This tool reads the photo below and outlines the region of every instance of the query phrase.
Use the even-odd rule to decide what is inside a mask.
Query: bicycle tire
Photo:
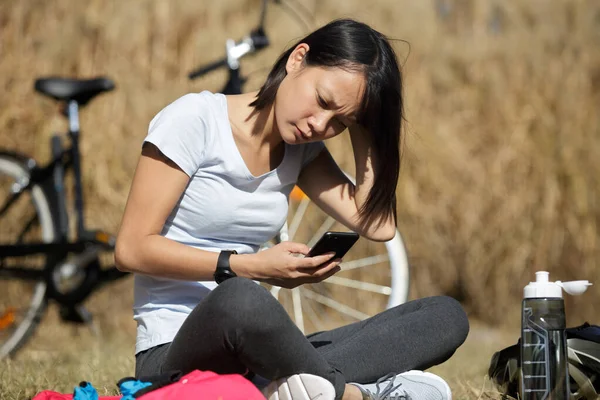
[[[0,317],[7,319],[8,323],[2,324],[0,331],[0,359],[13,356],[28,340],[35,331],[46,310],[47,302],[47,285],[43,278],[32,282],[16,278],[12,279],[7,277],[0,280],[3,288],[0,292]],[[18,212],[25,208],[32,208],[38,225],[28,239],[46,242],[52,242],[56,236],[56,226],[50,208],[50,204],[42,188],[38,185],[34,185],[29,192],[21,196],[18,203],[10,208],[16,207]],[[28,181],[30,176],[29,171],[19,159],[5,154],[0,154],[0,198],[4,198],[9,194],[4,190],[11,190],[13,184]],[[23,218],[15,218],[14,214],[2,218],[3,229],[1,233],[0,243],[12,243],[9,235],[15,231],[9,224],[14,224],[18,221],[23,222]],[[19,293],[19,299],[25,299],[26,306],[17,308],[16,311],[9,311],[16,296],[10,297],[12,292]],[[38,256],[31,259],[32,264],[36,260],[40,268],[44,268],[47,261],[47,256]],[[15,319],[14,323],[10,323],[11,319]],[[18,237],[13,239],[18,241]]]
[[[335,328],[356,321],[365,319],[385,310],[408,301],[410,278],[408,256],[400,233],[397,229],[394,238],[384,243],[377,243],[361,238],[345,257],[341,272],[321,283],[301,286],[290,290],[277,287],[269,287],[270,291],[284,306],[300,330],[306,333]],[[290,197],[290,213],[287,224],[282,228],[278,240],[289,240],[304,243],[311,247],[325,231],[330,230],[348,230],[323,212],[305,196],[295,198],[300,189],[295,188]],[[370,266],[376,269],[375,274],[361,273]],[[370,297],[361,296],[360,293],[368,293]],[[316,322],[326,316],[327,321]],[[337,285],[338,289],[332,290]],[[272,243],[263,247],[269,247]]]

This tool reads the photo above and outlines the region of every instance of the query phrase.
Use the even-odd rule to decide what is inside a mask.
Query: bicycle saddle
[[[34,87],[38,92],[58,100],[67,101],[74,100],[82,107],[97,95],[103,92],[111,91],[115,86],[114,82],[107,78],[102,77],[93,79],[83,80],[64,78],[51,77],[47,78],[36,79]]]

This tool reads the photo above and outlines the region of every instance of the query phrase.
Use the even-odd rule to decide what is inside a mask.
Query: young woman
[[[196,369],[263,377],[270,381],[268,396],[273,396],[298,374],[309,390],[325,399],[394,398],[399,395],[431,399],[451,398],[447,384],[435,375],[418,371],[447,360],[466,338],[469,322],[457,301],[444,296],[415,300],[364,321],[304,337],[271,294],[252,280],[289,288],[326,279],[340,270],[340,261],[331,254],[302,258],[310,249],[303,243],[284,242],[257,254],[259,246],[274,236],[287,218],[288,196],[296,183],[314,202],[348,228],[375,242],[392,239],[395,231],[395,195],[400,163],[399,147],[403,107],[401,75],[393,49],[384,35],[360,22],[346,19],[334,21],[306,36],[279,58],[260,91],[231,97],[207,92],[185,95],[159,112],[150,123],[117,239],[116,261],[120,269],[136,273],[134,317],[138,324],[136,350],[136,376],[149,376],[171,369],[186,372]],[[356,162],[356,186],[344,176],[322,142],[348,130]]]

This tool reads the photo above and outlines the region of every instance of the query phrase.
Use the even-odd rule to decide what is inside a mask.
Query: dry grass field
[[[569,326],[586,320],[597,323],[595,309],[600,299],[600,269],[596,266],[600,255],[600,55],[600,3],[594,0],[534,0],[509,2],[465,0],[284,0],[282,5],[271,4],[265,25],[272,43],[265,51],[242,62],[243,71],[250,73],[247,90],[258,89],[276,55],[302,35],[336,17],[353,17],[368,23],[392,38],[404,71],[407,121],[404,133],[404,156],[398,193],[399,227],[405,238],[411,262],[411,298],[444,293],[460,300],[474,321],[467,343],[445,364],[433,369],[449,380],[457,399],[499,397],[484,377],[491,353],[517,340],[521,291],[537,270],[549,270],[554,280],[588,279],[596,284],[584,296],[566,299]],[[0,148],[15,148],[44,162],[49,158],[49,136],[66,127],[53,102],[33,92],[33,81],[37,76],[111,77],[118,89],[95,100],[81,112],[87,225],[116,233],[148,122],[162,107],[185,93],[204,90],[218,91],[226,79],[222,70],[195,81],[187,81],[188,71],[223,55],[225,38],[240,38],[258,22],[259,0],[194,1],[190,0],[51,0],[2,0],[0,10]],[[96,316],[98,335],[93,337],[88,329],[62,325],[52,310],[30,344],[15,360],[0,363],[0,399],[24,399],[45,388],[68,392],[83,378],[109,393],[118,379],[133,373],[134,324],[131,318],[131,280],[127,280],[94,295],[87,303]],[[346,138],[337,138],[327,145],[345,169],[352,169]],[[294,8],[303,24],[286,11]]]

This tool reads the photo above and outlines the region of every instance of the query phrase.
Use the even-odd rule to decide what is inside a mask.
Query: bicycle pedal
[[[80,305],[73,306],[64,306],[60,307],[60,316],[63,321],[79,324],[92,324],[93,316],[84,306]]]

